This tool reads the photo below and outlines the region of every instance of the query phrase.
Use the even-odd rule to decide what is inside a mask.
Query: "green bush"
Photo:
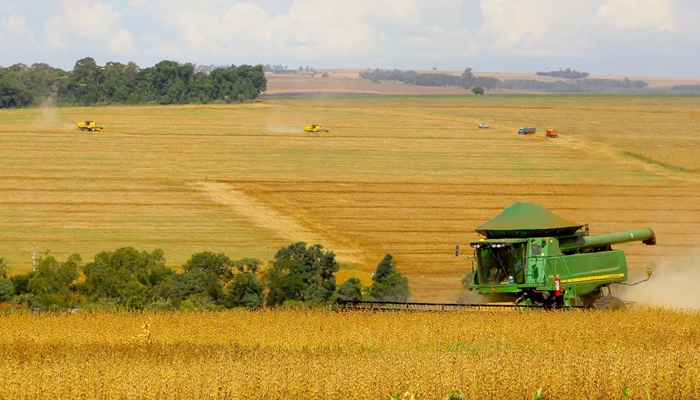
[[[200,309],[196,306],[192,300],[188,299],[187,300],[183,300],[180,304],[179,309],[181,311],[196,311]]]
[[[373,283],[370,289],[370,295],[373,299],[381,301],[389,301],[406,302],[410,297],[410,287],[409,289],[407,278],[402,276],[397,270],[392,256],[388,253],[381,262],[377,265],[377,269],[372,278]]]
[[[151,311],[170,311],[174,309],[173,305],[161,301],[157,301],[148,305],[146,308]]]
[[[0,302],[10,301],[12,299],[15,290],[14,285],[11,280],[7,279],[0,278]]]

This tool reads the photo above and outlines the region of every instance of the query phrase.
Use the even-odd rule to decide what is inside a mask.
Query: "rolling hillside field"
[[[563,217],[589,225],[592,234],[647,227],[656,231],[658,245],[651,248],[635,242],[617,247],[626,250],[631,270],[650,266],[682,267],[700,258],[700,97],[644,96],[497,95],[477,96],[408,96],[271,98],[244,105],[126,106],[0,110],[0,256],[6,257],[15,273],[32,269],[31,250],[63,260],[73,252],[89,260],[100,251],[132,246],[140,250],[163,249],[169,266],[179,267],[194,253],[206,250],[225,253],[232,258],[256,257],[265,262],[280,248],[294,242],[319,243],[336,253],[344,268],[338,273],[338,284],[355,275],[369,285],[371,272],[386,253],[393,254],[400,272],[408,277],[414,301],[454,301],[460,289],[460,280],[471,267],[466,258],[454,258],[455,244],[465,248],[478,237],[473,229],[516,201],[532,201]],[[92,118],[106,129],[102,133],[80,132],[74,122]],[[328,134],[304,134],[302,126],[314,122],[322,123]],[[537,126],[536,136],[517,136],[518,127]],[[546,128],[560,129],[559,139],[545,139]],[[480,122],[490,122],[492,129],[479,130]]]

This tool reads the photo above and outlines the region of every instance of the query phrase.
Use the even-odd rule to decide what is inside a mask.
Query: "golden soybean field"
[[[550,312],[478,311],[423,313],[329,313],[325,310],[146,314],[133,313],[33,314],[0,316],[0,373],[3,377],[0,398],[13,399],[138,399],[387,399],[398,394],[424,399],[445,399],[451,391],[459,389],[468,399],[530,399],[537,390],[548,399],[623,399],[623,390],[644,385],[631,394],[630,399],[662,398],[667,399],[695,399],[700,397],[700,314],[656,309],[621,312]]]

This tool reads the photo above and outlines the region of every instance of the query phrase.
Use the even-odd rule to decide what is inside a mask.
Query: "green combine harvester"
[[[508,207],[491,220],[475,229],[484,237],[471,243],[475,255],[469,257],[472,261],[472,270],[462,281],[468,293],[457,303],[407,303],[364,301],[340,301],[335,304],[335,308],[369,309],[445,310],[472,307],[572,308],[615,309],[626,307],[621,299],[611,296],[610,284],[635,285],[626,283],[628,270],[624,251],[612,249],[611,245],[629,242],[640,241],[647,245],[656,245],[655,232],[646,228],[600,235],[589,235],[588,226],[562,219],[540,206],[525,202],[519,202]],[[454,253],[459,256],[459,245]],[[647,269],[648,279],[651,275],[651,270]]]
[[[647,228],[600,235],[589,235],[587,226],[562,219],[539,205],[522,202],[511,205],[491,220],[476,228],[484,238],[470,244],[474,250],[475,266],[466,280],[466,287],[476,296],[466,296],[473,298],[485,298],[498,301],[511,301],[517,306],[582,306],[587,308],[606,309],[623,308],[624,304],[621,300],[610,295],[610,284],[622,284],[627,280],[628,270],[624,251],[612,249],[611,245],[636,241],[649,245],[656,245],[655,233]]]

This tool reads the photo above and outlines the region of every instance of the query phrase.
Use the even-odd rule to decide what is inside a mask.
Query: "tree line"
[[[638,91],[647,87],[648,83],[642,80],[618,79],[595,79],[587,78],[588,73],[575,71],[569,69],[557,72],[547,73],[536,73],[540,75],[556,76],[570,79],[565,81],[546,82],[533,79],[511,79],[501,80],[493,77],[483,76],[474,76],[471,68],[467,68],[460,76],[441,73],[419,73],[414,71],[384,70],[375,69],[360,72],[359,77],[377,82],[387,80],[403,82],[410,85],[443,87],[448,86],[470,89],[476,94],[483,94],[483,88],[490,89],[499,89],[520,90],[555,93],[596,93],[629,92]]]
[[[113,104],[176,104],[226,102],[241,102],[253,99],[266,90],[267,81],[261,65],[252,66],[248,65],[218,67],[211,69],[198,69],[191,63],[178,63],[174,61],[164,60],[152,67],[142,68],[132,62],[127,63],[109,62],[103,66],[98,66],[93,58],[87,57],[77,61],[70,72],[41,63],[31,65],[17,64],[0,69],[0,108],[22,107],[38,105],[48,100],[59,105],[76,105],[87,106]]]
[[[383,70],[377,69],[373,70],[361,71],[358,75],[364,79],[368,79],[374,82],[378,82],[387,80],[398,81],[411,85],[424,86],[447,87],[453,86],[468,89],[477,86],[488,88],[488,89],[495,88],[500,81],[496,78],[483,76],[473,76],[471,68],[467,68],[460,76],[452,75],[444,73],[419,73],[414,71],[388,70]]]
[[[571,68],[567,68],[563,70],[561,69],[557,71],[540,71],[536,72],[536,75],[541,76],[548,76],[567,79],[581,79],[586,78],[590,75],[588,72],[584,72],[573,70]]]
[[[675,85],[671,88],[675,93],[684,94],[700,94],[700,85],[698,84],[684,84],[680,85]]]
[[[275,254],[273,262],[263,270],[261,260],[253,258],[233,260],[224,254],[205,251],[193,254],[178,272],[166,266],[163,251],[157,249],[150,253],[130,247],[98,253],[91,262],[84,263],[78,254],[70,255],[63,263],[47,253],[39,257],[34,270],[27,273],[11,275],[7,261],[0,257],[0,302],[4,307],[37,310],[58,310],[71,308],[94,309],[211,310],[239,307],[254,309],[264,306],[315,306],[326,305],[338,298],[345,300],[367,299],[393,301],[407,301],[410,296],[408,281],[397,271],[393,257],[388,253],[378,265],[369,287],[364,287],[358,278],[351,278],[340,285],[336,285],[335,273],[340,269],[333,252],[324,250],[320,244],[309,246],[302,241],[281,249]]]
[[[623,79],[586,79],[563,81],[547,82],[535,80],[517,79],[504,80],[498,87],[504,89],[533,91],[555,93],[588,93],[592,94],[601,93],[626,92],[631,92],[646,88],[648,83],[641,80],[630,80],[628,77]]]

